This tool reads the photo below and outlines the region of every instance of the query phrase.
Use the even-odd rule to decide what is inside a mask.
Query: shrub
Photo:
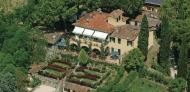
[[[151,64],[151,67],[156,70],[157,70],[162,73],[165,74],[166,74],[166,72],[157,62],[153,61]]]
[[[139,75],[138,72],[132,70],[132,72],[131,70],[126,78],[125,77],[124,84],[127,85],[134,81],[138,76]]]
[[[40,78],[33,78],[32,85],[32,87],[34,87],[41,83],[42,82],[38,79]]]

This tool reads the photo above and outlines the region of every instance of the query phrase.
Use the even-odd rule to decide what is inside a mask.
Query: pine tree
[[[146,15],[144,15],[142,21],[139,35],[138,40],[138,47],[145,57],[146,58],[147,57],[148,49],[148,42],[149,34],[148,23]]]
[[[171,36],[170,31],[168,27],[169,27],[168,19],[165,17],[164,16],[162,20],[161,31],[161,36],[160,37],[161,41],[159,42],[160,46],[159,50],[158,61],[160,65],[161,65],[163,69],[168,69],[170,68],[166,66],[169,64],[170,47],[170,38]]]
[[[186,39],[188,38],[183,37],[181,45],[179,48],[180,54],[179,52],[178,66],[178,77],[184,77],[182,78],[187,79],[188,73],[188,64],[187,66],[188,59],[188,51],[187,44],[187,40]]]

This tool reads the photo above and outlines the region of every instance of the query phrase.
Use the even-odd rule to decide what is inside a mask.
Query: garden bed
[[[76,70],[76,74],[71,74],[71,75],[68,79],[69,82],[73,82],[78,84],[90,87],[97,88],[97,86],[101,84],[104,79],[110,75],[110,70],[108,69],[107,71],[98,69],[99,68],[84,67],[78,67]]]

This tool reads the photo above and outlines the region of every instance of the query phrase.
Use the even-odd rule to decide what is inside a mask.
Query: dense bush
[[[151,64],[151,67],[156,70],[164,74],[166,74],[166,72],[157,62],[153,61]]]
[[[123,85],[127,85],[126,86],[132,82],[137,78],[138,78],[138,74],[139,76],[138,72],[134,71],[130,71],[128,75],[125,79],[123,83],[125,84]]]
[[[144,78],[148,78],[157,82],[162,83],[166,85],[170,84],[169,83],[169,79],[167,79],[161,74],[156,73],[158,72],[152,72],[144,68],[142,68],[139,72],[139,77]]]
[[[41,83],[42,82],[38,79],[40,78],[33,78],[32,85],[32,87],[34,87]]]
[[[115,79],[113,81],[105,83],[107,84],[102,87],[99,87],[97,90],[97,92],[111,92],[109,91],[113,90],[114,85],[116,85],[119,81],[121,77],[122,77],[124,72],[124,68],[120,66],[115,66],[113,65],[114,68],[118,71],[116,77],[115,75]]]

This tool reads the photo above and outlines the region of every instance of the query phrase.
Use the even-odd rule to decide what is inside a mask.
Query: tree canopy
[[[185,78],[184,80],[181,76],[180,78],[177,78],[171,81],[170,86],[170,91],[173,92],[183,92],[184,88],[185,90],[186,84]]]
[[[130,50],[126,56],[124,60],[124,65],[126,69],[135,70],[136,70],[142,66],[143,66],[145,57],[142,53],[139,48],[135,48],[135,49]]]
[[[146,15],[144,15],[142,21],[140,31],[138,38],[138,47],[145,57],[146,59],[148,52],[148,40],[149,36],[148,21]]]
[[[88,56],[85,50],[83,49],[81,49],[81,51],[79,53],[78,59],[81,64],[87,64],[88,58]]]

